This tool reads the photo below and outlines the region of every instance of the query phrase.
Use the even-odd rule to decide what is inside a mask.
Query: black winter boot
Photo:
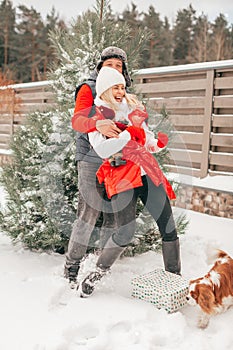
[[[89,273],[87,276],[83,281],[81,285],[81,292],[80,296],[83,297],[87,297],[91,295],[94,291],[96,285],[107,272],[109,270],[102,270],[102,269],[97,267],[95,271]]]
[[[111,239],[110,237],[100,255],[97,262],[96,270],[92,272],[86,277],[82,283],[81,288],[81,297],[87,297],[91,295],[94,291],[96,285],[106,273],[110,271],[110,268],[112,265],[114,263],[124,250],[125,248],[118,245]]]
[[[180,249],[179,238],[178,238],[174,241],[162,241],[162,251],[165,269],[167,271],[176,274],[181,275],[181,268],[180,253]]]
[[[68,279],[70,284],[70,286],[72,289],[76,287],[77,282],[77,278],[80,267],[80,262],[78,262],[74,264],[69,266],[70,265],[65,264],[64,271],[64,277]]]

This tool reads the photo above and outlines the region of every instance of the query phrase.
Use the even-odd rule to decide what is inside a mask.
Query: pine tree
[[[1,223],[2,227],[15,241],[19,240],[24,243],[26,247],[40,249],[56,249],[56,244],[60,242],[60,237],[56,236],[57,232],[45,207],[42,198],[43,194],[41,190],[39,180],[41,161],[48,137],[52,130],[52,120],[53,114],[36,112],[28,118],[27,122],[16,134],[12,142],[11,147],[14,157],[12,163],[4,167],[1,181],[2,181],[8,194],[8,199],[6,212],[1,212]]]
[[[208,20],[208,17],[203,14],[201,16],[197,17],[194,25],[193,28],[192,42],[189,61],[192,62],[204,62],[210,60],[209,57],[210,35],[210,24]]]
[[[232,58],[232,43],[230,39],[231,37],[230,30],[229,30],[227,21],[224,15],[220,14],[215,20],[211,27],[212,27],[211,39],[210,58],[209,60],[219,60],[228,59]]]
[[[57,28],[65,29],[66,27],[64,21],[59,19],[58,15],[53,7],[51,11],[46,17],[45,22],[44,20],[43,32],[41,33],[41,37],[37,49],[40,60],[38,66],[39,78],[43,80],[46,80],[47,75],[49,67],[54,60],[56,60],[54,51],[51,45],[50,46],[49,36],[49,32],[53,31]]]
[[[3,73],[8,75],[10,79],[14,76],[9,71],[11,67],[11,64],[14,60],[15,56],[14,51],[15,50],[13,44],[15,37],[15,10],[12,6],[12,2],[8,0],[3,0],[0,6],[0,66]]]
[[[144,16],[143,23],[145,27],[153,33],[148,44],[147,50],[145,51],[144,60],[144,66],[149,67],[154,67],[163,65],[163,62],[161,62],[160,57],[164,42],[162,35],[163,29],[163,22],[161,21],[159,13],[155,12],[154,6],[150,6],[149,9],[148,14],[145,13]]]
[[[21,60],[27,63],[21,71],[19,72],[20,74],[19,80],[24,81],[35,81],[40,80],[39,71],[39,66],[41,58],[39,54],[39,48],[43,33],[44,29],[43,21],[39,12],[37,12],[32,6],[30,9],[23,5],[19,5],[19,23],[17,24],[18,38],[18,47],[17,49],[19,57]],[[26,42],[29,45],[25,45]]]
[[[167,17],[165,17],[164,20],[164,22],[161,34],[161,40],[160,38],[161,44],[162,42],[159,58],[160,56],[160,66],[168,66],[172,65],[173,61],[173,57],[172,38],[172,31],[170,28],[169,22]]]
[[[173,36],[173,40],[174,50],[173,55],[174,63],[177,64],[184,64],[189,63],[188,57],[190,57],[191,42],[193,25],[195,12],[195,11],[190,4],[188,8],[183,10],[179,10],[177,16],[175,23]]]
[[[138,59],[148,37],[147,32],[131,39],[132,29],[126,24],[113,23],[109,6],[109,2],[105,2],[100,18],[101,3],[97,0],[96,11],[88,11],[81,16],[72,24],[71,28],[59,29],[50,32],[50,38],[52,46],[56,53],[56,59],[51,67],[51,72],[48,77],[52,82],[52,88],[56,97],[56,108],[46,113],[36,112],[29,116],[25,125],[19,129],[12,141],[11,147],[13,154],[13,161],[3,169],[2,182],[8,194],[7,208],[0,215],[0,227],[11,236],[14,241],[19,240],[31,249],[48,249],[61,252],[65,250],[75,217],[76,205],[78,198],[78,187],[75,160],[75,133],[71,126],[71,117],[73,112],[75,87],[87,77],[99,59],[99,54],[103,48],[112,45],[122,47],[127,53],[131,70],[137,65]]]

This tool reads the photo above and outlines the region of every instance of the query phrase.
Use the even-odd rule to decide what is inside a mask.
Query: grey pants
[[[101,212],[103,213],[103,222],[100,235],[101,239],[100,245],[102,248],[108,239],[115,231],[114,227],[116,226],[115,219],[111,206],[111,202],[106,198],[104,185],[98,183],[96,176],[96,172],[101,164],[79,161],[77,166],[78,168],[78,176],[79,198],[77,212],[77,218],[74,223],[68,246],[68,250],[66,256],[66,266],[70,266],[81,260],[84,256],[89,245],[90,238],[93,230],[99,217]]]

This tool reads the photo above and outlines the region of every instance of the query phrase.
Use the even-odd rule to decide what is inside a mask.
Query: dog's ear
[[[198,292],[198,297],[197,302],[198,304],[205,313],[210,314],[212,313],[215,306],[215,296],[211,287],[205,284],[199,284],[197,287]]]
[[[190,291],[190,295],[196,302],[197,303],[198,303],[199,291],[196,287],[195,290]]]

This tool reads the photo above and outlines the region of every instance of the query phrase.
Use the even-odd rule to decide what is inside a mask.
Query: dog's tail
[[[216,260],[226,258],[230,256],[224,251],[220,249],[214,248],[210,246],[209,245],[206,249],[206,255],[207,259],[206,259],[208,264],[211,264],[215,262]]]

